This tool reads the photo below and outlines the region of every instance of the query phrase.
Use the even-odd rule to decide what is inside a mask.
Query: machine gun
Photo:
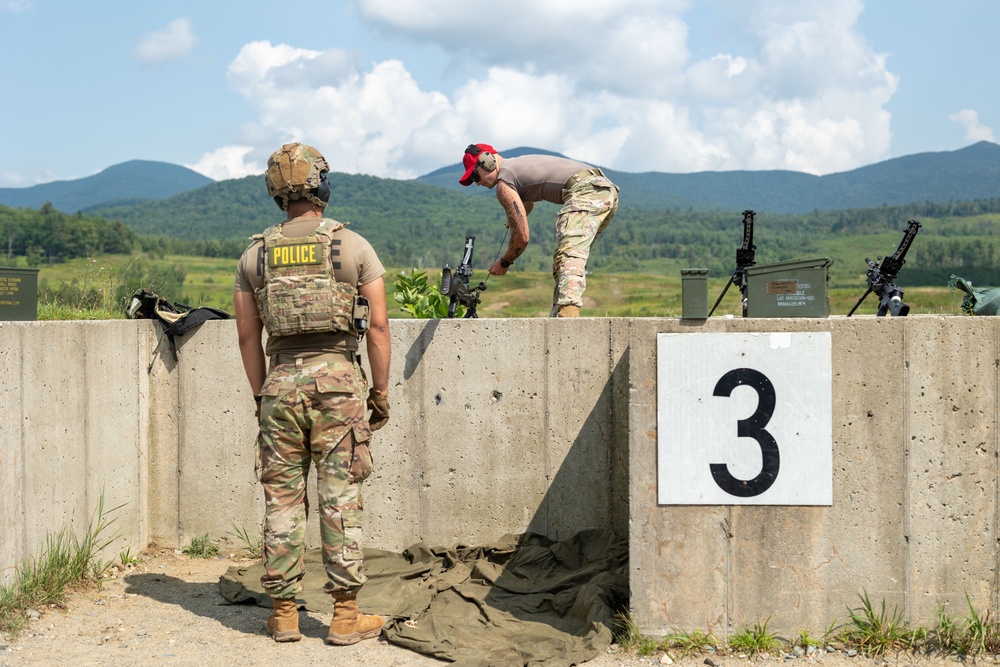
[[[469,287],[472,274],[472,259],[475,241],[475,236],[466,236],[463,260],[458,267],[453,270],[446,265],[442,271],[440,292],[450,298],[448,313],[448,318],[454,318],[459,303],[466,307],[465,318],[478,318],[476,308],[480,301],[479,294],[487,289],[485,282],[481,282],[474,288]]]
[[[910,220],[898,247],[892,255],[883,259],[880,255],[876,261],[864,258],[869,267],[867,274],[867,290],[847,315],[850,317],[870,293],[874,292],[880,300],[876,316],[884,316],[888,313],[893,316],[906,316],[911,308],[902,301],[904,291],[893,282],[905,262],[905,257],[921,225],[917,220]],[[878,261],[883,262],[879,266]]]
[[[753,243],[753,228],[755,211],[746,209],[743,213],[743,244],[737,249],[736,260],[737,266],[729,282],[728,282],[709,313],[709,318],[722,300],[731,285],[738,285],[742,298],[742,315],[746,317],[747,307],[747,276],[746,269],[756,264],[755,255],[756,247]]]

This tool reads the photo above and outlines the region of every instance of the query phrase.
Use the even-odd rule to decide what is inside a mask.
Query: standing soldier
[[[618,207],[618,187],[605,176],[601,170],[573,160],[550,155],[528,155],[505,159],[487,144],[472,144],[466,148],[463,158],[465,173],[458,181],[465,186],[475,183],[486,188],[496,188],[496,195],[506,214],[506,224],[512,233],[507,250],[489,269],[490,274],[505,275],[513,262],[522,254],[529,242],[529,229],[527,219],[535,202],[543,200],[561,205],[556,220],[557,247],[553,259],[553,272],[555,287],[550,317],[578,317],[586,284],[586,266],[592,245],[614,216]]]
[[[369,476],[373,465],[369,447],[371,432],[384,426],[390,417],[387,397],[390,339],[383,281],[384,268],[369,243],[342,223],[322,216],[330,195],[327,161],[315,148],[292,142],[270,155],[265,179],[268,193],[288,217],[255,237],[242,255],[236,273],[234,303],[242,362],[255,399],[260,429],[258,471],[265,499],[262,587],[272,596],[273,610],[265,629],[277,642],[299,641],[297,594],[302,590],[304,540],[306,527],[306,481],[311,462],[316,465],[323,560],[328,580],[323,589],[334,597],[334,614],[326,642],[346,646],[378,635],[383,625],[382,616],[361,614],[355,598],[364,582],[362,542],[362,482]],[[359,362],[359,343],[365,333],[373,386],[367,396],[370,419],[366,418],[367,379]],[[262,329],[268,332],[266,352],[262,344]]]

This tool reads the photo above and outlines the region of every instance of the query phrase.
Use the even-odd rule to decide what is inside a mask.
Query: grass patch
[[[13,584],[0,588],[0,632],[10,637],[19,633],[27,622],[29,610],[46,605],[61,603],[68,588],[81,583],[97,581],[99,577],[111,564],[111,560],[102,560],[100,552],[119,536],[119,532],[107,537],[108,532],[115,519],[107,518],[122,506],[105,511],[103,494],[98,508],[84,535],[79,537],[65,528],[54,535],[47,536],[44,549],[37,558],[30,558],[16,567]]]
[[[1000,627],[997,622],[992,620],[988,609],[983,615],[975,609],[967,593],[968,614],[965,619],[955,620],[948,614],[943,605],[938,607],[938,624],[936,630],[930,634],[929,641],[935,650],[941,653],[963,656],[970,655],[1000,653]]]
[[[263,545],[263,533],[259,532],[252,535],[247,531],[245,527],[237,527],[234,525],[232,531],[228,531],[227,534],[233,537],[244,546],[243,548],[251,558],[258,558],[262,557]]]
[[[615,634],[615,641],[626,650],[634,651],[640,655],[651,655],[659,649],[659,643],[654,639],[646,637],[640,632],[637,624],[632,616],[626,613],[619,613],[617,617],[617,630]]]
[[[728,645],[731,650],[753,657],[763,653],[769,653],[780,645],[779,639],[767,630],[768,619],[761,623],[756,623],[752,626],[746,626],[729,637]]]
[[[939,606],[935,628],[911,627],[895,609],[889,611],[884,600],[876,606],[863,590],[859,609],[848,609],[848,621],[841,627],[834,620],[820,638],[812,636],[808,630],[801,630],[794,642],[781,639],[768,630],[768,621],[744,627],[730,635],[727,642],[720,642],[712,635],[703,631],[678,632],[656,639],[644,636],[635,620],[629,614],[619,614],[616,625],[615,642],[624,649],[647,657],[664,652],[672,658],[687,657],[702,654],[740,654],[750,658],[757,658],[764,654],[779,652],[782,644],[822,650],[853,651],[870,658],[881,658],[891,653],[921,655],[949,655],[960,661],[981,656],[991,659],[1000,652],[1000,625],[989,611],[979,613],[966,594],[968,609],[965,618],[953,619],[943,606]]]
[[[135,565],[140,563],[142,559],[139,554],[133,554],[130,547],[128,547],[119,553],[119,560],[122,566]]]
[[[675,632],[664,638],[662,645],[665,650],[670,650],[683,657],[710,650],[716,650],[720,647],[720,643],[712,634],[699,630],[695,630],[691,632]]]
[[[45,270],[40,271],[40,281],[38,293],[38,320],[100,320],[125,318],[125,304],[130,295],[128,281],[137,279],[130,274],[139,257],[134,257],[122,265],[91,257],[67,263],[60,271],[64,271],[62,280],[52,283],[47,279]]]
[[[218,546],[211,542],[207,533],[193,538],[190,545],[182,549],[183,552],[193,558],[199,558],[206,559],[214,557],[218,554]]]
[[[894,607],[892,613],[887,612],[884,598],[878,610],[872,603],[866,591],[861,596],[861,607],[857,610],[848,609],[849,617],[847,627],[839,635],[840,640],[857,648],[859,652],[872,657],[878,657],[892,651],[913,649],[927,637],[927,631],[922,628],[912,629]]]

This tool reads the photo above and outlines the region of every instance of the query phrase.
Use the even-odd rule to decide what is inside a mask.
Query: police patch
[[[322,243],[304,243],[272,246],[268,251],[268,264],[269,268],[310,265],[320,264],[322,260]]]

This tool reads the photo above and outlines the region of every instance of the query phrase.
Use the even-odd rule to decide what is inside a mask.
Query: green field
[[[169,300],[193,306],[208,306],[232,312],[232,291],[235,260],[170,255],[159,261],[124,255],[110,255],[45,266],[39,272],[39,290],[52,289],[63,283],[73,283],[83,288],[100,290],[108,294],[134,291],[138,287],[150,288]],[[682,314],[681,266],[674,266],[641,273],[607,273],[596,271],[589,273],[582,316],[617,317],[678,317]],[[479,317],[543,317],[548,315],[553,285],[551,274],[543,271],[514,271],[505,276],[487,276],[485,270],[476,270],[473,276],[474,284],[484,279],[488,282],[479,309]],[[896,281],[905,291],[905,300],[911,307],[911,314],[959,314],[963,294],[946,287],[907,287],[904,268]],[[856,275],[835,264],[830,270],[829,297],[831,315],[846,315],[864,293],[866,287],[863,261]],[[158,284],[157,275],[166,274],[172,267],[182,267],[184,278],[181,294],[169,293]],[[739,291],[731,286],[714,316],[740,315]],[[403,269],[389,268],[385,276],[390,317],[407,318],[392,298],[393,282]],[[709,307],[715,303],[729,279],[729,275],[710,275],[708,287]],[[874,295],[870,295],[856,314],[875,314],[878,303]],[[437,267],[424,269],[433,285],[440,281],[441,269]],[[112,303],[108,309],[121,312],[122,303]],[[144,267],[143,276],[134,275],[138,264]]]

